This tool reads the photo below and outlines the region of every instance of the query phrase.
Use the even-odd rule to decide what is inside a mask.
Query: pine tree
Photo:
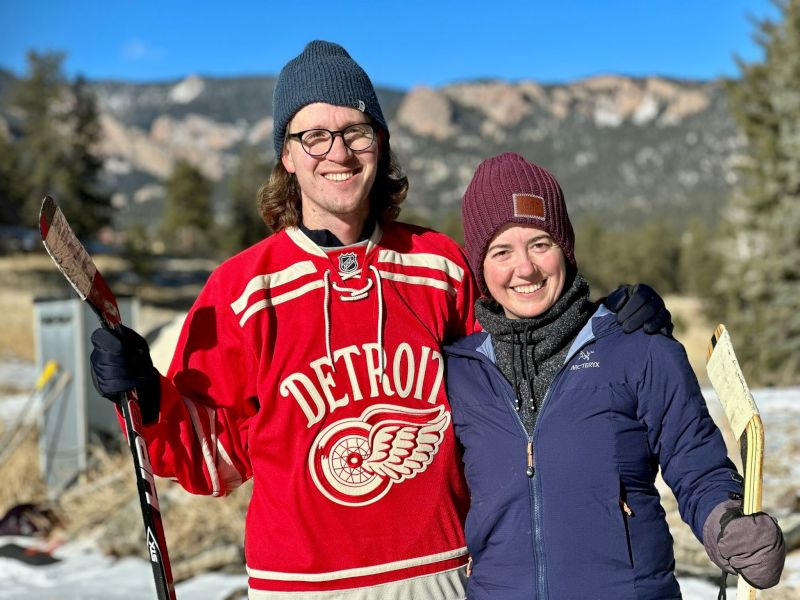
[[[800,364],[800,85],[800,0],[788,0],[778,3],[782,20],[760,22],[754,38],[764,50],[764,61],[753,65],[740,62],[741,80],[730,84],[728,89],[731,109],[748,142],[747,153],[739,168],[740,182],[731,199],[724,228],[723,254],[725,263],[715,289],[715,302],[732,334],[746,374],[759,384],[779,384],[797,381]]]
[[[705,299],[716,280],[722,266],[721,257],[714,249],[715,231],[704,223],[700,218],[694,217],[689,220],[680,238],[678,269],[680,292]]]
[[[25,199],[21,209],[24,222],[35,223],[41,198],[48,193],[56,194],[55,185],[59,165],[63,164],[63,137],[58,129],[66,85],[61,69],[64,55],[59,53],[39,54],[31,51],[28,55],[29,74],[27,78],[19,80],[11,91],[11,104],[20,111],[22,118],[20,125],[21,138],[17,145],[20,157],[20,183],[24,188]]]
[[[19,179],[20,165],[19,155],[15,145],[0,130],[0,225],[16,225],[21,223],[21,209],[25,198],[24,189]]]
[[[593,297],[601,297],[622,283],[645,282],[655,288],[661,294],[668,294],[682,291],[678,264],[680,252],[680,236],[671,225],[662,220],[649,222],[634,229],[611,229],[595,218],[590,217],[582,220],[576,227],[576,257],[580,271],[590,283]]]
[[[85,79],[79,76],[70,86],[69,91],[70,108],[66,118],[69,133],[65,148],[65,157],[67,161],[63,183],[63,192],[62,209],[75,214],[82,213],[79,221],[83,231],[94,233],[103,226],[109,224],[111,219],[110,195],[101,187],[102,160],[94,153],[101,136],[99,117],[94,97],[88,88]]]
[[[264,238],[269,232],[257,209],[257,196],[260,185],[270,176],[271,164],[257,146],[244,146],[239,154],[239,162],[228,183],[227,196],[227,220],[219,236],[220,249],[228,256],[249,246]]]
[[[70,84],[62,73],[63,53],[44,53],[29,52],[28,57],[29,75],[17,82],[11,92],[11,103],[21,114],[20,139],[17,144],[19,155],[19,170],[17,177],[23,189],[24,200],[21,206],[21,218],[25,223],[35,224],[42,197],[47,194],[53,194],[69,218],[74,230],[81,237],[93,234],[110,220],[110,195],[100,192],[101,163],[93,152],[100,135],[95,99],[81,78]]]
[[[166,205],[164,217],[161,226],[161,235],[168,248],[176,252],[184,254],[198,253],[209,255],[210,235],[213,225],[212,200],[212,183],[195,167],[182,159],[176,163],[172,173],[166,183]]]

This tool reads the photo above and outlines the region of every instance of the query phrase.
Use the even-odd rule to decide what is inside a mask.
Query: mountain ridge
[[[709,222],[717,218],[737,177],[733,166],[745,143],[729,114],[722,80],[702,81],[603,74],[566,83],[544,84],[529,80],[509,81],[487,78],[476,81],[462,81],[435,88],[421,86],[405,91],[380,87],[376,90],[391,131],[392,148],[412,183],[405,207],[434,223],[453,213],[479,161],[504,151],[515,151],[553,171],[563,186],[575,221],[590,215],[622,228],[662,217],[681,225],[690,214]],[[224,195],[224,183],[235,167],[241,147],[250,144],[262,148],[266,158],[273,161],[271,108],[274,76],[210,77],[191,75],[180,80],[148,83],[109,81],[88,81],[98,99],[103,135],[98,149],[105,163],[105,181],[112,190],[120,218],[153,219],[163,198],[163,183],[178,159],[189,160],[217,185],[218,194]],[[14,74],[4,71],[0,73],[0,116],[13,125],[3,98]]]

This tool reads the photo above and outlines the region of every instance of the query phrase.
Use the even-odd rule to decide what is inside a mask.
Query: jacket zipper
[[[533,433],[529,435],[514,405],[513,398],[506,398],[508,405],[527,441],[526,447],[527,461],[526,475],[529,479],[529,485],[533,519],[533,538],[534,558],[536,573],[537,600],[547,600],[546,578],[544,564],[544,550],[542,538],[542,526],[539,478],[535,477],[536,468],[534,446],[533,439],[540,423],[552,389],[563,371],[563,367],[556,375],[543,400]]]
[[[535,563],[536,567],[537,597],[538,600],[547,600],[547,590],[544,560],[545,555],[542,537],[542,526],[540,492],[540,478],[530,475],[532,491],[531,498],[533,509],[533,514],[534,538],[533,542]],[[531,460],[533,463],[532,442],[532,438],[530,439],[531,453]],[[535,475],[535,468],[531,467],[534,472]]]
[[[505,400],[522,433],[526,438],[527,467],[526,472],[529,482],[531,509],[532,514],[534,560],[536,571],[536,578],[537,600],[547,600],[543,559],[544,552],[541,542],[541,529],[540,504],[537,500],[536,488],[539,480],[535,477],[535,463],[533,439],[533,435],[529,435],[515,406],[514,389],[510,395],[506,395]],[[537,423],[541,417],[541,411]],[[548,395],[546,393],[545,402]],[[542,409],[545,407],[543,402]]]
[[[540,478],[535,477],[535,449],[533,440],[537,433],[543,418],[551,392],[557,385],[565,371],[566,363],[578,352],[588,345],[594,342],[597,338],[593,337],[583,344],[567,357],[564,364],[555,376],[545,394],[532,434],[528,435],[527,454],[528,467],[526,473],[531,480],[532,493],[531,500],[533,506],[534,532],[534,556],[536,565],[537,595],[537,600],[547,600],[547,594],[546,579],[544,565],[544,558],[545,554],[542,535],[541,500]],[[526,435],[527,433],[519,415],[514,411],[517,415],[517,419]]]
[[[534,553],[536,567],[537,595],[537,600],[547,600],[547,590],[544,560],[545,554],[542,531],[540,478],[535,477],[536,471],[534,445],[533,441],[543,417],[551,391],[559,380],[564,369],[562,367],[554,378],[545,394],[538,417],[534,426],[534,430],[528,438],[528,468],[526,473],[530,479],[532,491],[531,500],[533,509]]]
[[[529,437],[527,445],[527,464],[526,475],[530,478],[532,478],[534,474],[533,443],[532,440],[533,439]]]

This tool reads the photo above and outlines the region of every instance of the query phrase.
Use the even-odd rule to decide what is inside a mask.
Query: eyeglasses
[[[355,152],[367,150],[373,144],[375,137],[375,127],[368,123],[352,124],[343,130],[335,131],[320,128],[307,130],[294,133],[288,133],[287,137],[299,140],[306,153],[315,157],[324,156],[331,150],[335,137],[340,134],[346,147]]]

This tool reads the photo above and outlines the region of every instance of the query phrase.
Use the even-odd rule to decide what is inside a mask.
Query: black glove
[[[157,420],[160,406],[160,375],[153,365],[146,340],[135,331],[122,325],[119,333],[98,327],[92,334],[91,339],[94,348],[90,356],[94,384],[101,395],[116,402],[120,394],[136,388],[143,422],[148,423]]]
[[[670,311],[666,308],[663,300],[654,289],[645,284],[629,285],[623,284],[606,297],[604,301],[605,306],[610,310],[617,313],[617,322],[621,324],[625,333],[629,333],[642,328],[646,334],[659,333],[666,336],[672,336],[673,327]]]
[[[786,549],[782,532],[775,519],[766,513],[760,512],[743,516],[741,500],[730,500],[721,503],[710,514],[704,526],[704,546],[710,558],[725,572],[742,576],[752,586],[762,590],[778,584],[785,563]]]

